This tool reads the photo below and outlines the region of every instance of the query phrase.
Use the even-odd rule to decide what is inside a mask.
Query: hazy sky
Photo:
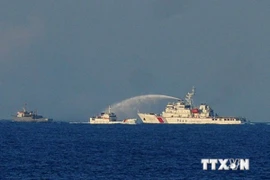
[[[194,85],[197,89],[195,103],[208,102],[219,115],[235,115],[244,116],[253,121],[270,121],[268,113],[270,98],[270,0],[228,0],[224,1],[212,0],[205,1],[183,0],[117,0],[113,1],[105,0],[46,0],[42,1],[32,0],[1,0],[0,8],[0,118],[8,118],[22,107],[23,103],[28,102],[29,108],[38,109],[41,114],[52,117],[57,120],[68,120],[87,121],[89,117],[98,113],[109,105],[133,96],[152,93],[183,97]]]

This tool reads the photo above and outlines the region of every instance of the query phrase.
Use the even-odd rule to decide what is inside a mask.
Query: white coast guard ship
[[[216,114],[214,114],[214,112],[209,105],[205,104],[202,104],[198,107],[194,107],[192,97],[194,96],[195,92],[195,88],[193,87],[192,91],[187,94],[185,100],[180,99],[176,102],[172,103],[168,103],[165,109],[161,114],[147,113],[138,113],[138,115],[144,123],[163,124],[219,124],[241,124],[246,123],[246,119],[245,118],[237,117],[231,117],[219,116]]]
[[[108,112],[103,112],[99,115],[97,116],[91,117],[89,122],[91,123],[89,124],[137,124],[139,123],[137,119],[134,118],[132,119],[118,120],[116,114],[112,112],[111,113],[111,108],[109,105]]]

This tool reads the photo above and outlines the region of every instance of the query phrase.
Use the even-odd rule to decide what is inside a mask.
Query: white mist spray
[[[114,104],[109,107],[111,107],[111,111],[115,113],[118,117],[131,118],[132,118],[137,115],[136,114],[137,112],[143,104],[151,104],[156,103],[160,100],[167,99],[172,99],[176,100],[180,99],[172,96],[171,96],[156,94],[150,94],[148,95],[142,95],[129,98],[122,101]],[[107,111],[108,111],[108,109],[104,110]]]

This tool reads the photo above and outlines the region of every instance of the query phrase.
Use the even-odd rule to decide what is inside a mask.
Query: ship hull
[[[109,121],[106,119],[98,119],[92,120],[90,117],[90,124],[128,124],[133,125],[138,124],[138,123],[137,119],[128,119],[121,121]]]
[[[90,124],[122,124],[122,121],[106,122],[102,121],[90,121]]]
[[[155,114],[150,114],[138,113],[138,115],[141,119],[143,123],[150,124],[244,124],[241,120],[237,120],[233,118],[226,117],[222,117],[211,118],[213,117],[205,118],[186,118],[174,117],[170,117],[164,118],[166,117],[159,116]]]
[[[30,117],[16,117],[12,119],[14,120],[12,121],[19,122],[52,122],[53,120],[54,119],[46,118],[40,118],[34,119]]]

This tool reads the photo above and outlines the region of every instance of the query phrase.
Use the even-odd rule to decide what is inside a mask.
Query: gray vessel
[[[53,119],[44,117],[42,115],[38,115],[37,112],[29,111],[26,110],[26,106],[25,108],[24,106],[22,111],[18,111],[16,116],[13,117],[13,121],[20,122],[49,122],[53,121]]]

